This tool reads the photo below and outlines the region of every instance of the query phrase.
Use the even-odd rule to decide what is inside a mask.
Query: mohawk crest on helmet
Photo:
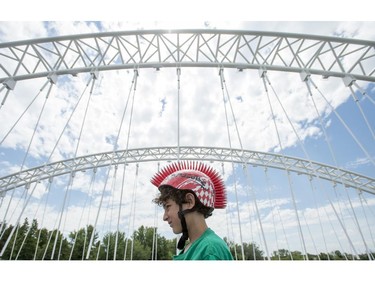
[[[194,162],[176,162],[165,167],[155,174],[151,180],[152,184],[159,188],[166,185],[170,186],[177,189],[190,190],[195,193],[200,202],[205,206],[212,208],[226,208],[226,195],[224,183],[218,172],[202,163]]]

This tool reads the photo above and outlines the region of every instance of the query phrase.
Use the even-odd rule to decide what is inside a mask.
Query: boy
[[[211,229],[207,225],[205,219],[212,215],[214,208],[226,208],[226,196],[224,183],[219,174],[212,169],[201,163],[193,162],[178,162],[171,164],[155,174],[151,181],[152,184],[159,188],[160,195],[152,201],[164,208],[163,220],[169,223],[170,226],[175,234],[182,234],[177,247],[181,250],[179,254],[173,257],[174,260],[234,260],[227,244]],[[190,243],[185,246],[185,243],[188,238]]]

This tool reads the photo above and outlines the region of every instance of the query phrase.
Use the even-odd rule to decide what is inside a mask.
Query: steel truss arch
[[[240,164],[247,164],[255,166],[262,166],[285,170],[307,175],[310,177],[316,177],[337,183],[373,194],[375,194],[375,179],[346,170],[327,165],[298,158],[285,156],[284,155],[247,150],[213,147],[193,147],[189,146],[181,147],[173,147],[137,148],[133,149],[99,153],[51,163],[25,170],[0,178],[0,193],[22,186],[26,186],[35,182],[48,179],[52,181],[54,177],[66,174],[107,166],[128,163],[153,162],[162,161],[191,160],[211,161],[232,162]]]
[[[9,89],[13,89],[17,81],[42,77],[49,77],[69,74],[74,75],[85,72],[124,69],[174,67],[212,67],[246,69],[260,69],[315,74],[327,77],[339,77],[354,80],[370,81],[375,82],[375,41],[361,40],[326,36],[273,32],[229,30],[139,30],[135,31],[110,32],[62,36],[11,42],[0,43],[0,82]]]

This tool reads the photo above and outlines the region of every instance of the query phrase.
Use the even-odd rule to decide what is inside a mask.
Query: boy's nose
[[[165,212],[164,210],[163,219],[165,221],[166,221],[168,217],[167,214],[166,210]]]

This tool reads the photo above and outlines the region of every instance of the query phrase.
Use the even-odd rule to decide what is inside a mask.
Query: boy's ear
[[[188,205],[189,203],[189,209],[191,206],[191,208],[195,206],[195,196],[191,193],[187,193],[185,196],[185,198]]]

